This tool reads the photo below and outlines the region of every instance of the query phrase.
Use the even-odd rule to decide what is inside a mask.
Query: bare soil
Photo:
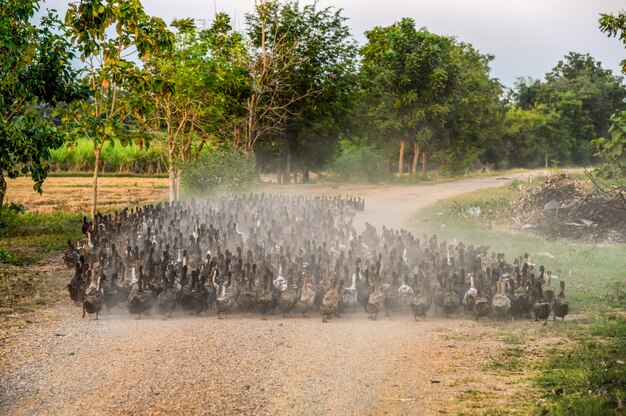
[[[282,415],[353,414],[481,414],[497,410],[508,414],[524,412],[507,407],[513,397],[528,394],[523,375],[486,370],[487,366],[505,345],[498,327],[457,315],[448,320],[434,315],[416,323],[410,315],[396,314],[369,321],[364,312],[350,312],[325,324],[317,314],[308,319],[295,314],[287,318],[276,315],[265,321],[236,314],[219,321],[212,313],[207,317],[191,317],[178,312],[170,321],[150,315],[138,321],[119,308],[97,321],[92,318],[81,319],[81,311],[68,299],[33,314],[9,316],[0,333],[0,414],[278,414]],[[358,224],[368,223],[393,228],[405,227],[419,234],[412,219],[417,210],[437,200],[470,191],[503,185],[512,177],[462,180],[443,184],[399,186],[345,186],[311,185],[265,188],[270,192],[356,195],[366,198],[366,211],[357,215]],[[69,281],[73,272],[64,269],[57,258],[44,265],[48,278]],[[534,322],[511,323],[511,330],[523,334]]]

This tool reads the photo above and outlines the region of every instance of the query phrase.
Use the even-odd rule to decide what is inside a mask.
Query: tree
[[[454,92],[448,100],[449,109],[442,128],[438,135],[438,140],[431,143],[433,159],[439,167],[449,172],[458,173],[480,159],[487,150],[494,147],[499,143],[504,115],[504,111],[500,98],[502,91],[502,87],[498,80],[491,77],[489,64],[494,56],[481,54],[469,44],[465,43],[454,42],[452,54],[459,71]]]
[[[328,161],[338,143],[341,133],[345,131],[345,119],[355,105],[354,92],[357,88],[356,71],[357,48],[341,10],[330,7],[318,9],[316,4],[300,7],[299,2],[267,3],[263,14],[248,15],[248,34],[254,46],[261,47],[264,31],[273,35],[265,39],[266,49],[272,51],[290,44],[291,58],[298,64],[284,69],[280,83],[291,87],[285,96],[276,95],[277,103],[284,99],[288,102],[287,114],[282,123],[282,128],[268,136],[278,144],[278,149],[286,156],[283,171],[285,178],[289,178],[294,162],[298,160],[305,181],[309,170],[321,167]],[[277,45],[275,39],[281,40]]]
[[[363,56],[362,65],[363,79],[369,80],[366,85],[367,99],[371,104],[369,114],[375,122],[381,134],[388,140],[397,140],[399,144],[398,174],[402,176],[403,170],[404,152],[407,141],[413,143],[415,156],[412,169],[415,173],[417,156],[422,151],[424,174],[426,167],[426,159],[427,147],[441,129],[449,109],[449,99],[454,91],[460,71],[452,57],[452,40],[429,32],[424,29],[417,31],[413,19],[405,18],[389,27],[377,27],[365,33],[368,41],[361,51]]]
[[[507,112],[504,120],[505,130],[502,150],[513,164],[524,165],[542,160],[544,167],[548,168],[549,156],[556,156],[568,144],[560,133],[559,124],[559,114],[544,105],[538,105],[530,109],[524,109],[517,107],[511,107]]]
[[[621,111],[611,115],[611,120],[612,124],[608,131],[610,138],[599,138],[593,141],[597,151],[597,155],[607,160],[610,168],[617,170],[618,174],[623,177],[626,176],[626,151],[624,151],[626,144],[626,111]],[[599,22],[601,30],[609,36],[614,37],[619,35],[620,40],[626,45],[626,12],[622,11],[616,15],[606,14],[602,14]],[[626,58],[621,63],[623,73],[626,74]]]
[[[39,8],[39,0],[4,0],[0,5],[0,208],[4,201],[7,185],[4,172],[11,178],[29,174],[35,183],[33,188],[41,194],[43,183],[48,173],[49,168],[46,162],[50,155],[50,150],[60,147],[64,139],[53,123],[52,110],[59,103],[70,101],[80,96],[80,91],[75,82],[75,75],[71,68],[71,61],[74,56],[61,23],[53,12],[48,12],[37,27],[29,21]]]
[[[155,80],[147,95],[149,100],[154,104],[149,123],[154,133],[153,137],[158,141],[160,137],[167,151],[170,201],[177,200],[180,188],[180,163],[196,159],[209,140],[233,142],[235,136],[239,134],[240,122],[245,113],[244,101],[249,91],[246,56],[241,34],[232,30],[229,17],[223,13],[218,13],[209,29],[197,30],[192,19],[176,20],[171,25],[178,30],[172,55],[151,58],[146,65]]]
[[[612,114],[624,108],[623,100],[626,96],[626,92],[621,77],[613,75],[611,71],[602,68],[601,64],[588,54],[582,54],[571,52],[546,75],[546,81],[544,85],[544,102],[560,115],[561,121],[560,132],[568,138],[567,154],[563,157],[578,164],[590,161],[593,151],[590,140],[608,133],[610,123],[609,119]]]
[[[83,80],[90,93],[89,98],[70,108],[64,115],[64,119],[72,128],[71,132],[73,136],[84,136],[94,141],[95,159],[93,189],[92,217],[96,216],[98,188],[98,177],[101,151],[106,142],[118,138],[123,146],[129,144],[132,132],[142,131],[143,125],[136,120],[141,120],[146,108],[145,102],[131,93],[147,89],[151,81],[149,74],[132,57],[145,60],[154,55],[166,54],[172,49],[173,35],[160,18],[151,17],[146,14],[139,0],[82,0],[79,2],[70,4],[65,20],[71,34],[71,39],[80,53],[80,58],[84,63]]]
[[[610,115],[624,107],[623,100],[626,94],[621,78],[602,68],[601,64],[589,55],[570,52],[547,74],[544,81],[528,80],[521,80],[516,84],[515,103],[521,109],[530,111],[540,106],[546,112],[557,116],[550,119],[559,124],[553,126],[560,136],[554,140],[560,145],[551,149],[551,155],[562,162],[570,162],[579,164],[591,162],[594,152],[590,140],[608,132]]]

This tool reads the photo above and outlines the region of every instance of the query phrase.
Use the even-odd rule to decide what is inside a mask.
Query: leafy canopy
[[[10,178],[29,173],[35,183],[34,188],[39,192],[50,168],[46,162],[50,155],[50,150],[60,147],[63,143],[63,137],[52,122],[53,109],[57,104],[70,101],[80,96],[82,91],[75,85],[75,75],[71,67],[71,61],[74,57],[63,26],[54,13],[50,12],[42,18],[38,27],[29,21],[39,9],[39,0],[3,0],[0,4],[0,174],[5,171]]]

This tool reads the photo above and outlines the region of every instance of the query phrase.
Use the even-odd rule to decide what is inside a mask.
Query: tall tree
[[[426,149],[431,141],[435,140],[449,111],[449,99],[454,91],[460,71],[452,56],[452,40],[429,32],[424,29],[417,31],[413,19],[405,18],[389,27],[377,27],[365,33],[368,41],[361,51],[363,56],[362,65],[363,78],[369,81],[365,86],[371,104],[369,113],[383,136],[390,140],[397,141],[399,145],[398,170],[399,175],[403,174],[404,151],[407,142],[414,143],[414,154],[422,153],[424,171],[426,166]]]
[[[167,153],[170,201],[177,200],[180,188],[180,174],[179,167],[182,162],[197,158],[207,142],[227,141],[232,143],[240,133],[240,122],[245,113],[244,101],[249,92],[246,53],[241,35],[232,29],[229,17],[222,12],[215,16],[210,28],[198,30],[192,19],[177,20],[172,23],[177,32],[174,50],[171,55],[151,58],[146,65],[154,79],[148,98],[154,104],[149,123],[155,132],[154,139],[162,140]]]
[[[590,140],[608,133],[610,123],[609,119],[612,114],[624,108],[623,100],[626,96],[626,92],[621,77],[613,75],[612,71],[602,68],[601,63],[589,55],[571,52],[546,75],[546,81],[544,85],[544,102],[561,115],[561,134],[567,136],[568,143],[567,152],[563,157],[567,160],[577,163],[589,162],[593,153]]]
[[[285,3],[268,3],[263,16],[259,13],[248,16],[248,33],[254,46],[259,47],[263,43],[262,30],[273,35],[269,39],[265,38],[266,48],[275,49],[274,39],[279,39],[285,45],[291,45],[291,54],[297,65],[286,69],[283,73],[283,83],[291,87],[289,94],[282,98],[296,98],[289,103],[288,114],[283,123],[284,128],[271,136],[280,144],[279,148],[285,156],[284,173],[287,179],[297,158],[305,178],[310,168],[320,168],[330,157],[344,128],[345,117],[354,105],[354,92],[357,86],[356,77],[356,58],[358,50],[341,10],[330,7],[319,9],[316,4],[302,6],[297,2],[290,1]],[[265,19],[262,26],[261,17]]]
[[[117,138],[123,146],[130,142],[130,131],[143,127],[134,121],[142,118],[141,114],[147,104],[141,100],[134,100],[131,92],[148,88],[151,80],[148,73],[134,59],[146,60],[151,56],[169,53],[173,43],[173,34],[168,30],[162,19],[148,16],[139,0],[83,0],[79,2],[70,4],[65,20],[71,34],[71,39],[80,53],[80,58],[84,63],[83,80],[90,93],[89,99],[71,107],[64,117],[64,121],[69,123],[75,136],[85,136],[93,141],[95,158],[93,186],[92,217],[96,216],[100,157],[104,144]]]
[[[63,137],[52,122],[52,110],[57,103],[70,101],[80,96],[80,91],[75,82],[75,75],[71,68],[71,61],[74,56],[63,27],[55,14],[48,12],[37,27],[30,21],[39,7],[40,0],[3,0],[0,4],[0,208],[4,202],[7,186],[5,175],[12,178],[22,175],[30,175],[34,182],[34,189],[40,193],[49,168],[46,162],[50,155],[48,151],[63,145]]]
[[[483,55],[469,44],[454,42],[453,51],[453,58],[460,69],[454,92],[449,99],[449,109],[443,127],[438,135],[438,140],[432,143],[433,159],[439,167],[447,171],[456,173],[461,171],[480,159],[487,150],[496,146],[500,139],[504,114],[504,109],[500,99],[502,92],[502,87],[498,80],[491,77],[489,63],[494,57],[490,55]]]

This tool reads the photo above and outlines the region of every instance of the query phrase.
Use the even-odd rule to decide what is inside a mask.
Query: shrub
[[[340,143],[340,154],[330,166],[331,174],[329,180],[340,182],[380,182],[386,178],[382,153],[373,146],[359,143],[353,143],[345,140]]]
[[[246,155],[234,149],[222,147],[202,153],[197,160],[186,162],[181,165],[182,176],[181,178],[183,186],[186,191],[193,193],[204,193],[218,191],[225,191],[245,189],[257,180],[256,169],[256,160],[253,154]]]

